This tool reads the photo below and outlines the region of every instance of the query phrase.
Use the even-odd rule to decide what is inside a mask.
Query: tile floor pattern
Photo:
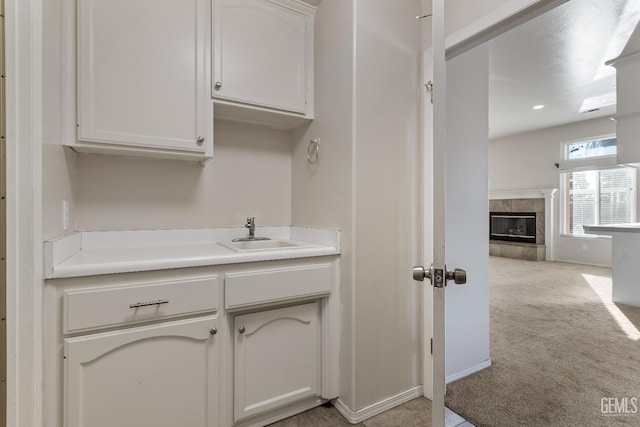
[[[269,427],[348,427],[352,426],[361,427],[431,427],[431,402],[423,397],[419,397],[366,420],[358,424],[351,424],[332,406],[320,406],[270,425]],[[474,427],[473,425],[457,414],[447,408],[445,415],[445,427]]]

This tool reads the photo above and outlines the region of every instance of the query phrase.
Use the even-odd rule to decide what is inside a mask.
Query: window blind
[[[633,170],[628,168],[618,168],[614,169],[570,172],[568,175],[569,213],[568,233],[573,234],[585,234],[582,225],[586,224],[601,225],[619,223],[627,223],[633,221],[633,205],[635,186],[635,174]]]

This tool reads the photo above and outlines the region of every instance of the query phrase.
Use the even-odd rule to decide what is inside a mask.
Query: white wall
[[[358,0],[356,23],[355,174],[355,247],[354,256],[355,276],[356,376],[357,392],[355,405],[358,409],[421,384],[420,353],[422,338],[419,326],[422,284],[412,281],[411,268],[421,261],[417,249],[417,171],[419,156],[421,40],[420,26],[415,19],[421,9],[420,1]]]
[[[353,318],[354,295],[352,258],[353,244],[353,175],[353,121],[352,117],[353,103],[353,0],[323,0],[316,11],[314,47],[315,61],[315,118],[310,125],[300,127],[294,131],[294,144],[292,162],[292,220],[293,224],[337,227],[342,229],[341,242],[341,322],[342,328],[340,358],[341,373],[340,378],[341,400],[350,408],[354,408],[356,390],[354,369],[355,333]],[[309,139],[321,137],[320,155],[317,165],[308,165],[307,160],[307,151]]]
[[[553,165],[560,160],[560,143],[572,140],[610,134],[616,131],[615,123],[607,118],[601,118],[519,134],[491,140],[489,147],[489,187],[491,191],[501,190],[559,188],[560,182],[560,171]],[[556,238],[555,256],[557,261],[562,261],[611,266],[611,242],[609,238],[595,238],[560,236],[559,222],[559,207],[563,196],[558,194],[556,198],[555,221],[557,225],[555,232]]]
[[[298,142],[294,150],[293,167],[293,222],[299,224],[319,224],[343,227],[342,281],[341,401],[353,412],[392,396],[420,385],[421,330],[420,325],[421,287],[411,280],[410,269],[418,259],[415,226],[418,215],[416,197],[419,127],[420,79],[420,27],[414,19],[420,11],[420,0],[387,1],[383,0],[325,0],[320,3],[316,19],[316,118],[310,126],[297,132]],[[320,161],[316,167],[305,164],[308,139],[321,137]]]
[[[65,152],[61,145],[62,135],[62,48],[62,0],[50,0],[43,3],[43,14],[46,18],[43,23],[43,63],[46,71],[43,75],[43,119],[42,128],[43,136],[42,167],[43,197],[43,239],[48,239],[64,233],[62,215],[62,200],[68,200],[72,208],[75,203],[74,191],[76,168],[76,155]],[[71,227],[75,221],[75,211],[71,208],[70,217]]]
[[[466,270],[468,278],[467,285],[458,286],[450,282],[446,291],[446,374],[448,382],[488,366],[489,362],[489,325],[488,188],[487,184],[488,164],[488,92],[489,50],[486,43],[447,61],[446,123],[446,259],[448,270],[458,267]]]
[[[77,191],[75,202],[77,229],[86,230],[198,228],[243,225],[247,216],[255,216],[258,227],[268,225],[289,225],[291,221],[291,133],[266,127],[223,121],[215,121],[214,158],[203,167],[194,162],[95,155],[79,155],[77,161]]]

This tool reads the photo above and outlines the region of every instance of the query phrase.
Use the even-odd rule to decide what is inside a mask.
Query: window
[[[636,217],[636,170],[632,168],[620,167],[616,164],[617,140],[614,135],[595,139],[568,142],[561,145],[561,169],[565,172],[560,175],[563,198],[563,233],[571,235],[585,235],[582,225],[601,225],[634,222]]]
[[[583,224],[596,225],[602,225],[618,223],[627,223],[635,221],[635,204],[636,170],[631,168],[612,168],[614,169],[593,170],[569,172],[564,174],[565,202],[565,234],[584,235]]]
[[[608,138],[604,139],[569,143],[565,144],[565,160],[571,160],[606,156],[617,155],[617,138]]]

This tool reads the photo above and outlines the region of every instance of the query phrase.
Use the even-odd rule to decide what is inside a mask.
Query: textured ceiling
[[[572,0],[506,33],[490,42],[490,106],[489,111],[490,137],[494,138],[598,117],[613,116],[615,112],[615,68],[603,64],[619,55],[640,19],[640,0]],[[543,104],[546,108],[539,110],[532,110],[533,105]],[[589,113],[583,111],[598,109]]]

